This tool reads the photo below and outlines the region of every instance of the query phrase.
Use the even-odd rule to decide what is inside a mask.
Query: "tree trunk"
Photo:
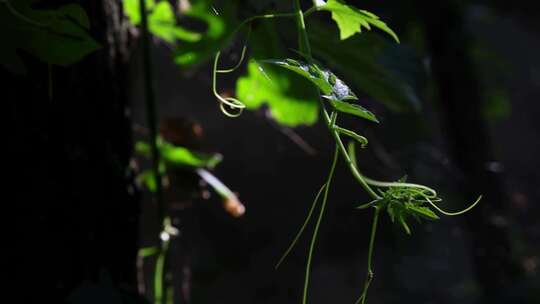
[[[117,299],[136,299],[136,264],[139,200],[129,165],[132,149],[131,131],[126,89],[127,33],[119,1],[82,1],[91,23],[91,35],[102,45],[101,49],[70,67],[52,67],[52,101],[48,97],[49,78],[48,66],[30,57],[25,57],[29,74],[22,76],[14,76],[0,69],[0,77],[5,86],[4,99],[10,107],[10,119],[13,135],[9,161],[18,167],[8,175],[13,183],[7,194],[18,208],[12,218],[10,232],[15,238],[10,262],[17,267],[11,281],[24,292],[17,294],[18,303],[48,302],[55,303],[118,303]]]

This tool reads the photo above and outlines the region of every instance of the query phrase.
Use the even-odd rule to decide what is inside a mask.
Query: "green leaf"
[[[274,64],[279,66],[290,70],[302,76],[307,79],[313,83],[325,94],[331,94],[333,90],[333,85],[330,84],[329,79],[329,75],[327,71],[323,72],[317,65],[313,64],[309,64],[299,61],[287,58],[283,60],[263,60],[260,62]],[[336,79],[334,75],[334,84]]]
[[[170,164],[178,166],[187,166],[200,168],[201,167],[205,167],[212,168],[216,166],[222,159],[221,155],[217,154],[209,154],[194,152],[186,148],[177,146],[165,142],[160,145],[160,150],[163,160]]]
[[[141,20],[141,17],[139,4],[139,0],[123,0],[123,9],[124,13],[128,18],[131,24],[136,25],[140,24]],[[147,10],[151,10],[154,8],[155,4],[154,0],[146,0],[146,6]]]
[[[361,106],[356,104],[352,104],[350,103],[337,100],[330,99],[329,101],[335,110],[360,117],[377,123],[379,122],[373,113],[367,110]]]
[[[409,227],[406,222],[405,218],[403,215],[399,217],[399,221],[401,225],[405,231],[406,233],[410,235],[411,233],[411,231]]]
[[[213,168],[222,161],[222,156],[219,154],[211,154],[196,152],[181,146],[176,146],[161,139],[158,140],[158,148],[160,152],[161,159],[168,165],[179,166],[184,166],[200,168],[206,167],[207,168]],[[150,157],[151,153],[151,146],[145,142],[140,141],[135,144],[135,151],[140,154],[146,157]]]
[[[415,206],[411,204],[408,204],[406,209],[413,215],[416,215],[429,220],[435,220],[439,219],[439,215],[438,217],[430,208],[426,207],[419,206]]]
[[[368,145],[368,141],[366,137],[362,136],[351,130],[350,130],[336,126],[335,129],[341,134],[343,134],[352,138],[358,142],[359,144],[360,142],[361,147],[364,148]]]
[[[148,18],[148,25],[150,33],[159,38],[173,45],[178,40],[182,40],[190,42],[195,42],[201,40],[201,34],[186,29],[178,25],[177,22],[172,5],[167,0],[162,0],[156,3],[152,0],[147,0]],[[124,7],[124,11],[132,25],[140,25],[141,20],[139,4],[139,0],[127,0],[123,2]]]
[[[145,247],[139,249],[138,254],[139,257],[149,257],[155,255],[159,253],[159,251],[158,247]]]
[[[13,1],[9,3],[0,2],[0,37],[9,43],[2,47],[0,59],[0,64],[17,73],[24,73],[25,70],[17,51],[23,51],[32,55],[46,63],[64,66],[75,63],[100,47],[98,43],[87,32],[89,26],[88,17],[80,6],[73,4],[63,6],[55,10],[35,10],[30,7],[30,1]]]
[[[371,26],[378,28],[388,34],[399,43],[399,40],[396,34],[383,22],[379,18],[379,17],[372,13],[367,11],[358,9],[352,6],[347,5],[343,0],[328,0],[325,5],[318,6],[318,10],[325,10],[331,12],[332,18],[337,24],[340,30],[340,37],[342,41],[352,36],[356,33],[362,33],[362,27],[368,30],[371,30]]]
[[[404,229],[406,233],[410,235],[411,234],[411,230],[407,223],[406,224],[406,219],[409,214],[408,215],[407,210],[405,207],[401,202],[397,201],[389,201],[387,204],[386,209],[389,216],[392,222],[392,223],[399,224]]]
[[[268,105],[272,117],[279,123],[292,127],[300,125],[310,125],[316,122],[318,117],[318,106],[315,101],[313,91],[308,91],[300,87],[296,88],[294,84],[298,82],[298,76],[290,73],[277,72],[266,68],[263,74],[256,63],[252,61],[247,66],[248,74],[239,78],[236,84],[236,90],[238,98],[244,102],[249,110],[256,110],[264,105]]]
[[[223,45],[228,41],[233,30],[237,24],[234,14],[237,5],[236,1],[225,1],[219,8],[219,15],[215,14],[212,8],[212,1],[206,0],[201,0],[192,3],[190,9],[184,13],[185,17],[191,18],[203,23],[207,26],[205,32],[201,33],[201,39],[194,41],[183,41],[178,44],[174,54],[174,59],[175,63],[181,66],[195,66],[203,63],[214,56],[216,52],[222,49]]]
[[[141,184],[142,182],[150,192],[156,192],[157,186],[155,178],[155,176],[152,170],[146,170],[142,172],[137,176],[137,178]]]
[[[160,1],[155,6],[148,18],[149,30],[152,34],[162,39],[171,44],[175,43],[177,39],[179,39],[191,42],[199,41],[201,38],[201,34],[184,29],[176,24],[176,17],[171,4],[167,1]]]
[[[307,79],[316,85],[324,95],[322,96],[330,99],[345,100],[356,100],[358,99],[352,91],[343,81],[338,78],[330,71],[326,69],[323,69],[316,64],[312,63],[307,63],[287,58],[283,60],[262,60],[265,62],[278,65],[279,66],[291,70]]]
[[[79,5],[75,4],[70,4],[63,6],[58,9],[58,12],[62,13],[65,16],[76,22],[82,27],[86,29],[90,29],[90,22],[88,17],[86,13],[83,8]]]
[[[306,79],[295,72],[286,70],[278,66],[270,65],[265,65],[264,69],[254,60],[250,60],[247,66],[247,75],[241,76],[236,83],[236,91],[238,99],[245,103],[248,109],[254,110],[267,105],[272,116],[279,123],[292,127],[303,125],[311,125],[317,121],[319,110],[317,92]],[[264,22],[252,34],[251,44],[252,48],[251,55],[253,59],[278,58],[282,57],[285,52],[284,48],[280,43],[273,24]]]
[[[396,112],[413,111],[419,111],[421,107],[420,92],[425,89],[427,76],[421,57],[412,49],[403,45],[392,43],[372,33],[367,33],[363,35],[356,35],[344,41],[339,39],[337,29],[328,27],[313,20],[310,24],[309,36],[314,55],[324,61],[326,66],[347,79],[350,86],[360,89],[372,98],[382,103],[389,109]]]
[[[386,209],[389,216],[392,222],[395,223],[395,219],[398,214],[399,211],[395,209],[397,208],[395,207],[399,207],[399,205],[391,202],[387,204],[387,208]]]
[[[356,207],[356,209],[365,209],[370,207],[375,206],[380,202],[382,201],[381,199],[377,199],[375,200],[374,200],[368,203],[364,204],[361,205]]]

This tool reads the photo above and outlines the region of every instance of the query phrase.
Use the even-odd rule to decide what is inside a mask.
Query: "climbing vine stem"
[[[328,195],[335,169],[339,153],[337,145],[334,150],[333,159],[324,189],[323,197],[317,221],[315,225],[310,244],[308,254],[306,265],[305,274],[303,294],[302,300],[302,304],[307,304],[307,300],[312,259],[318,233],[326,207],[326,204],[328,199]]]
[[[358,167],[354,148],[357,141],[364,148],[368,142],[366,138],[351,130],[343,128],[338,125],[338,111],[355,115],[374,122],[378,122],[374,114],[357,104],[346,103],[347,99],[357,100],[356,95],[340,80],[329,70],[321,69],[312,57],[311,48],[306,28],[305,17],[323,8],[315,1],[315,6],[303,13],[299,0],[293,0],[294,13],[270,14],[251,17],[245,20],[232,32],[232,37],[244,26],[257,19],[267,19],[279,17],[294,17],[297,24],[299,52],[308,62],[307,64],[288,58],[281,60],[266,60],[266,62],[277,64],[303,76],[315,84],[323,120],[335,143],[332,165],[326,180],[315,197],[308,215],[299,231],[277,264],[276,268],[280,265],[296,243],[316,210],[319,199],[322,194],[322,200],[311,238],[307,258],[302,299],[302,304],[307,304],[311,267],[316,242],[322,220],[327,205],[328,197],[337,161],[339,157],[343,158],[354,178],[371,198],[372,202],[356,207],[360,209],[375,207],[369,238],[367,258],[367,272],[360,296],[355,304],[365,304],[367,300],[367,293],[374,276],[373,265],[374,247],[378,224],[381,210],[386,210],[393,222],[400,224],[408,234],[412,233],[406,222],[407,217],[419,218],[434,220],[440,218],[428,207],[431,206],[444,215],[457,215],[462,214],[470,210],[480,201],[480,197],[466,209],[456,212],[449,212],[441,209],[435,203],[441,201],[435,190],[423,185],[406,182],[404,177],[397,182],[383,182],[363,176]],[[240,67],[246,52],[246,45],[244,45],[239,62],[229,69],[218,69],[220,52],[215,55],[213,70],[213,92],[220,104],[221,109],[227,116],[234,117],[239,116],[246,107],[244,103],[233,97],[220,95],[217,90],[216,77],[217,73],[230,73]],[[364,11],[371,19],[372,24],[389,33],[399,41],[395,35],[383,22],[375,22],[376,18]],[[341,135],[348,139],[349,146],[347,150]],[[329,101],[323,101],[323,97]],[[266,76],[261,68],[261,72]]]
[[[149,131],[151,148],[152,169],[156,187],[155,196],[157,207],[157,216],[161,229],[165,229],[165,205],[163,195],[163,188],[161,174],[159,169],[160,159],[160,155],[158,145],[157,122],[157,116],[155,96],[150,48],[150,43],[146,2],[145,0],[139,0],[139,4],[141,20],[141,40],[144,78],[145,98],[147,121]],[[161,239],[162,244],[159,248],[154,281],[154,290],[155,304],[164,304],[165,300],[163,295],[166,290],[163,282],[165,257],[168,249],[168,240]]]
[[[359,298],[356,302],[356,304],[360,303],[364,304],[367,296],[367,292],[370,285],[374,277],[373,266],[373,255],[374,243],[376,235],[378,225],[378,221],[381,208],[376,206],[375,208],[372,225],[371,229],[367,260],[367,271],[366,278],[361,296]]]

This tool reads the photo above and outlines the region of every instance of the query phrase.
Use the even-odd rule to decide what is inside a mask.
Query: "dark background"
[[[420,113],[393,113],[375,100],[366,99],[366,104],[382,121],[376,126],[347,121],[348,126],[365,128],[370,147],[361,152],[359,161],[365,172],[377,178],[396,179],[407,173],[410,181],[425,183],[439,190],[447,210],[461,209],[482,193],[484,200],[471,213],[434,222],[415,223],[410,237],[383,215],[375,247],[375,277],[369,293],[369,303],[540,303],[539,256],[539,149],[540,49],[538,7],[525,1],[462,1],[361,3],[349,2],[380,14],[402,39],[402,44],[415,49],[428,69]],[[55,69],[55,100],[47,101],[47,68],[28,55],[29,74],[20,78],[0,69],[10,120],[7,167],[16,166],[8,170],[5,199],[7,221],[5,251],[10,253],[8,273],[15,288],[7,290],[25,304],[40,301],[83,303],[145,303],[136,293],[136,248],[157,244],[156,210],[148,195],[133,182],[138,166],[133,166],[132,138],[145,137],[135,130],[145,124],[140,54],[135,37],[127,42],[108,38],[120,35],[102,11],[121,15],[117,2],[82,3],[90,15],[96,40],[105,43],[105,49],[68,68]],[[279,270],[273,268],[305,218],[314,195],[327,176],[333,148],[331,138],[322,124],[294,129],[317,153],[309,154],[291,140],[263,109],[230,120],[222,115],[211,92],[210,66],[184,72],[172,63],[168,47],[156,42],[152,48],[159,117],[199,123],[205,135],[196,142],[204,149],[221,153],[225,157],[214,173],[237,193],[248,211],[238,220],[225,213],[217,196],[204,199],[192,194],[198,182],[189,172],[179,172],[180,202],[170,201],[169,211],[182,235],[173,241],[168,267],[173,288],[178,291],[189,282],[191,303],[300,303],[309,231]],[[340,160],[314,258],[310,294],[311,303],[353,303],[361,291],[366,269],[366,255],[371,212],[353,209],[368,199]],[[494,88],[508,93],[504,102],[493,105],[488,97]],[[420,28],[425,39],[421,49],[415,41],[414,28]],[[234,79],[221,80],[222,87],[234,89]],[[256,12],[259,6],[246,2],[246,12]],[[147,289],[152,285],[146,273]]]

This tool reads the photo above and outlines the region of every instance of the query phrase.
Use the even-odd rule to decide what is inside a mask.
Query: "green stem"
[[[338,146],[342,156],[345,160],[352,174],[359,183],[368,194],[374,199],[380,199],[380,196],[371,188],[362,175],[358,170],[356,166],[349,156],[343,142],[340,137],[339,132],[335,129],[331,119],[327,112],[324,108],[324,104],[321,104],[323,115],[325,119],[328,128],[335,141]]]
[[[304,18],[308,17],[310,15],[315,12],[319,10],[317,6],[312,6],[312,7],[305,11],[304,14]]]
[[[164,240],[160,249],[156,262],[154,273],[154,304],[160,304],[164,303],[165,298],[163,295],[165,291],[163,282],[166,256],[168,251],[169,244],[169,240]]]
[[[248,18],[244,20],[231,32],[230,37],[235,37],[237,33],[241,30],[243,26],[252,22],[259,19],[263,19],[282,18],[286,18],[298,16],[297,15],[296,11],[295,13],[280,13],[268,14],[253,16]]]
[[[338,151],[338,147],[336,146],[334,153],[333,159],[329,174],[326,182],[321,207],[313,233],[309,249],[307,261],[306,265],[304,285],[302,303],[307,304],[307,295],[309,284],[311,265],[314,250],[317,238],[318,233],[322,220],[326,206],[329,191],[336,165],[339,154]]]
[[[374,199],[380,199],[380,197],[369,185],[365,180],[349,157],[346,149],[339,135],[339,131],[335,129],[330,117],[327,112],[322,101],[319,96],[319,98],[323,115],[328,128],[339,148],[341,154],[347,163],[352,174],[366,192]],[[301,52],[305,54],[310,61],[312,60],[312,54],[304,20],[304,15],[301,9],[299,0],[294,0],[295,8],[297,14],[296,16],[299,33],[299,47]]]
[[[154,175],[156,187],[155,196],[156,197],[158,222],[164,229],[165,211],[165,206],[163,196],[163,188],[160,170],[159,171],[160,156],[158,146],[157,117],[155,97],[155,93],[153,84],[152,61],[151,63],[150,43],[146,3],[146,0],[139,0],[141,20],[141,41],[143,62],[143,66],[145,93],[146,111],[151,145],[152,167]],[[155,304],[164,304],[163,290],[164,292],[163,279],[164,265],[168,247],[168,241],[163,241],[156,264],[154,275],[154,290]]]
[[[159,168],[160,158],[158,146],[157,121],[157,117],[154,86],[153,85],[153,76],[150,50],[148,24],[146,4],[146,0],[139,0],[141,20],[141,38],[144,76],[145,96],[147,120],[149,131],[151,146],[152,168],[154,175],[156,186],[156,191],[155,191],[158,213],[158,221],[161,225],[164,222],[165,208],[163,197],[163,189],[161,175]]]
[[[294,9],[296,12],[296,16],[297,26],[299,30],[299,37],[298,35],[300,52],[301,52],[307,55],[308,59],[311,59],[312,56],[311,49],[306,29],[304,17],[304,14],[301,8],[299,0],[295,0],[294,5]]]
[[[374,277],[372,261],[374,245],[375,238],[377,229],[379,214],[381,209],[378,207],[376,207],[375,210],[372,224],[369,244],[368,253],[367,269],[368,269],[365,283],[364,284],[363,291],[360,297],[357,301],[356,304],[360,303],[365,304],[368,290],[371,283]]]
[[[279,260],[275,267],[277,269],[288,255],[298,241],[301,235],[302,235],[310,220],[314,211],[320,196],[323,192],[324,189],[326,189],[326,184],[323,184],[315,197],[315,198],[307,215],[305,220],[300,229],[291,243],[285,252]]]

